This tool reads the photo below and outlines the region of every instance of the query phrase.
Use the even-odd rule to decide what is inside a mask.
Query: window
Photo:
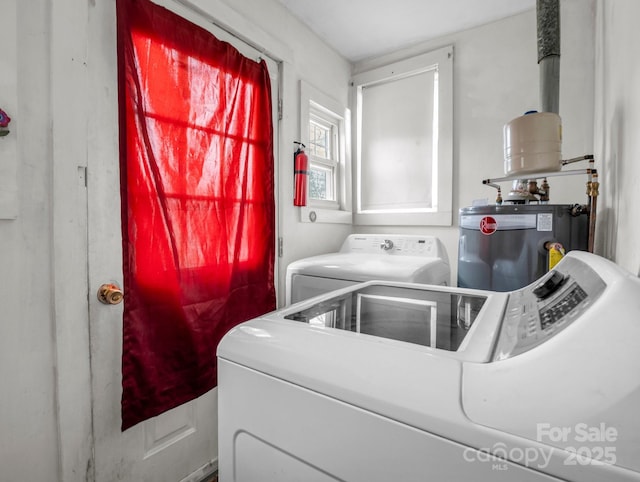
[[[309,175],[308,180],[309,186],[308,193],[310,201],[328,201],[331,208],[338,208],[338,195],[336,187],[338,183],[339,167],[338,158],[339,130],[338,123],[328,115],[317,108],[316,104],[311,102],[309,120],[309,143],[307,147],[307,153],[309,157]]]
[[[349,186],[351,177],[349,171],[349,110],[338,102],[322,93],[305,82],[301,82],[301,141],[306,147],[305,151],[309,159],[307,201],[307,206],[300,209],[301,221],[348,223],[352,222],[350,207],[351,199]]]
[[[356,172],[356,201],[355,224],[402,225],[452,225],[452,46],[442,49],[359,74],[353,78],[357,117]]]

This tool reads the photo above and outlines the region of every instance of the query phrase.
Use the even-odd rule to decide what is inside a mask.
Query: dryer
[[[286,305],[358,283],[375,279],[443,285],[450,285],[450,271],[449,262],[445,247],[437,237],[418,235],[386,235],[354,234],[347,237],[338,252],[314,256],[296,261],[287,266],[286,281]]]
[[[531,481],[640,481],[640,379],[637,372],[640,365],[640,280],[609,261],[589,253],[572,251],[547,276],[524,288],[506,293],[397,282],[372,281],[352,286],[289,306],[233,328],[218,345],[219,401],[219,473],[221,482],[268,481],[422,481],[426,480]]]

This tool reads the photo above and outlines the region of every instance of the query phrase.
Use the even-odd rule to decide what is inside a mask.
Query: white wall
[[[454,84],[453,209],[456,214],[459,208],[469,206],[474,199],[488,198],[492,204],[495,200],[496,191],[482,184],[483,179],[504,176],[503,163],[503,127],[505,123],[531,109],[539,110],[539,71],[537,63],[537,38],[535,9],[521,14],[483,26],[454,34],[379,58],[362,61],[355,65],[354,72],[359,73],[404,58],[451,44],[454,48]],[[563,122],[563,157],[568,158],[593,153],[593,42],[594,1],[576,0],[561,0],[561,67],[560,112]],[[430,233],[440,237],[445,244],[451,263],[453,282],[457,280],[458,220],[455,213],[451,228],[427,227],[356,226],[354,230],[362,232],[379,232]],[[587,177],[551,178],[551,203],[586,203],[584,184]],[[508,182],[503,188],[503,194],[511,188]]]
[[[17,201],[17,217],[13,220],[0,219],[0,272],[2,287],[0,291],[0,380],[2,384],[0,399],[0,480],[55,480],[57,471],[57,447],[54,375],[55,371],[53,319],[52,315],[51,220],[50,118],[47,49],[48,20],[44,1],[4,0],[0,9],[0,29],[3,38],[0,55],[0,106],[12,119],[9,136],[0,138],[0,173],[3,204],[0,211],[7,207],[7,167],[17,166],[16,176],[10,184],[17,188],[10,197]]]
[[[640,17],[640,3],[636,0],[598,0],[598,9],[596,64],[596,113],[595,126],[596,152],[599,159],[600,182],[599,217],[597,226],[596,247],[597,251],[633,273],[640,275],[640,250],[637,243],[640,238],[639,208],[640,164],[640,59],[640,39],[637,34],[636,20]]]

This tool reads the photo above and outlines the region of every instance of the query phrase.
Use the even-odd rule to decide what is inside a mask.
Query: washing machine
[[[347,286],[374,279],[445,285],[450,285],[450,273],[449,262],[445,247],[437,237],[417,235],[382,235],[354,234],[347,237],[338,252],[320,255],[299,260],[292,263],[287,267],[285,296],[287,305]]]
[[[571,251],[553,270],[531,285],[509,293],[387,281],[368,281],[289,306],[232,328],[218,345],[219,403],[219,474],[221,482],[272,481],[486,481],[640,481],[640,377],[637,372],[640,366],[640,280],[606,260],[590,253]]]

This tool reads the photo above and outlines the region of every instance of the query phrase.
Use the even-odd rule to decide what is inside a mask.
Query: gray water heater
[[[566,251],[575,250],[587,250],[588,236],[588,214],[575,205],[529,204],[513,204],[511,205],[492,205],[461,208],[459,221],[460,231],[458,259],[458,286],[462,287],[496,291],[511,291],[524,287],[548,272],[549,252],[545,245],[556,242],[561,243]]]

